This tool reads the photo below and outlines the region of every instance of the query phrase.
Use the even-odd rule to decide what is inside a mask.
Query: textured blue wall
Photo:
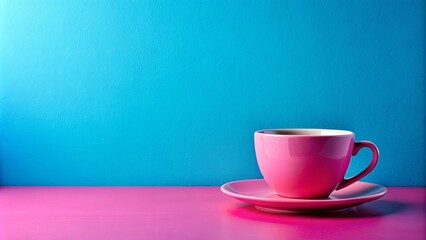
[[[264,128],[309,127],[346,129],[355,131],[357,140],[366,139],[376,142],[381,151],[381,160],[374,172],[363,180],[389,185],[425,185],[425,1],[352,0],[348,1],[228,1],[224,0],[142,1],[0,1],[0,81],[1,85],[0,152],[0,183],[4,185],[217,185],[232,180],[261,177],[254,156],[253,131]],[[366,150],[352,162],[348,175],[355,174],[367,165],[371,154]]]

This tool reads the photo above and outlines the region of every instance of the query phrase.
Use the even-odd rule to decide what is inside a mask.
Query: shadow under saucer
[[[334,212],[322,213],[294,213],[290,212],[286,213],[277,213],[258,210],[255,206],[242,203],[236,205],[228,206],[227,212],[232,215],[241,218],[258,221],[262,221],[278,223],[288,222],[282,220],[312,218],[330,219],[328,220],[336,219],[369,218],[380,217],[397,213],[405,209],[407,205],[396,201],[384,200],[377,200],[366,204]]]

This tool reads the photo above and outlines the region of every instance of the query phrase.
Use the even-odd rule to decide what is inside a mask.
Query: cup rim
[[[278,128],[274,129],[264,129],[255,131],[255,134],[264,135],[274,137],[335,137],[354,136],[354,132],[347,130],[331,129],[311,128]],[[265,131],[278,132],[289,132],[285,134],[272,133],[266,132],[265,134]]]

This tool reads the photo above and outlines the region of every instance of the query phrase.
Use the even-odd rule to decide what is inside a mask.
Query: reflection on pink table
[[[345,212],[332,214],[288,215],[262,212],[249,205],[237,201],[226,196],[220,192],[219,187],[0,187],[0,239],[115,239],[346,239],[425,239],[425,207],[426,189],[418,187],[389,187],[387,195],[380,199],[357,207]]]

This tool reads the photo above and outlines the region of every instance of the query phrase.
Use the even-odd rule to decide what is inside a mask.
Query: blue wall
[[[366,139],[376,142],[381,151],[381,160],[374,172],[363,180],[389,185],[425,185],[425,1],[352,0],[348,1],[228,1],[224,0],[142,1],[0,1],[0,153],[0,183],[4,185],[218,185],[231,180],[261,177],[254,156],[253,131],[266,128],[307,127],[348,129],[355,131],[357,140]],[[355,174],[367,165],[371,154],[366,150],[352,162],[348,175]]]

